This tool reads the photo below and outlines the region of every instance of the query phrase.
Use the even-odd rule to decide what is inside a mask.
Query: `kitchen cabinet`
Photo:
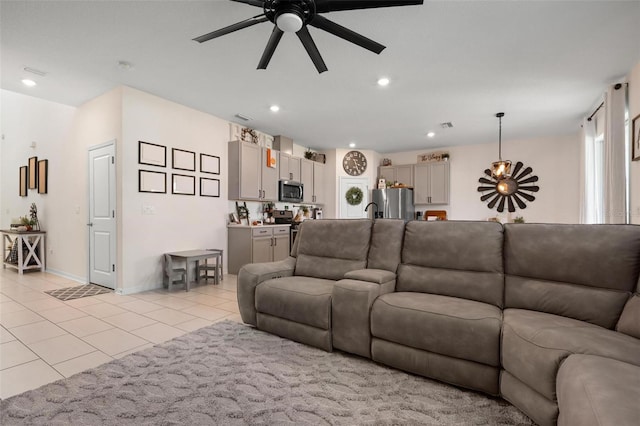
[[[378,174],[379,178],[384,178],[388,182],[395,183],[395,182],[403,184],[410,187],[414,187],[414,165],[410,164],[409,165],[387,166],[380,166],[378,169]]]
[[[320,163],[305,159],[301,159],[301,181],[304,186],[303,202],[310,204],[324,204],[325,202],[324,180],[325,172],[325,164]]]
[[[278,167],[273,168],[267,166],[267,149],[248,142],[236,141],[232,141],[228,143],[229,158],[228,169],[229,173],[228,180],[228,192],[230,200],[247,200],[270,201],[277,201],[278,197]],[[272,151],[273,156],[276,151]]]
[[[261,263],[282,260],[286,259],[289,255],[290,225],[256,226],[237,226],[230,225],[228,228],[228,271],[232,274],[237,274],[241,267],[250,263]]]
[[[414,204],[449,204],[449,162],[433,162],[431,163],[423,163],[414,165]]]
[[[301,159],[297,157],[294,157],[291,155],[280,151],[279,156],[279,179],[284,180],[289,180],[297,182],[301,181],[300,169],[301,165]]]

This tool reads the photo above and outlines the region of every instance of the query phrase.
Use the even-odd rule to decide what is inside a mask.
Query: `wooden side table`
[[[0,230],[2,234],[3,258],[3,268],[9,267],[17,269],[20,275],[26,270],[38,269],[44,273],[46,252],[45,247],[45,241],[46,231],[27,231],[5,230]],[[9,255],[14,244],[17,244],[17,262],[10,262]]]

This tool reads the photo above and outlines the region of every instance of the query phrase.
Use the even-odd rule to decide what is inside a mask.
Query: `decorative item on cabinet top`
[[[485,169],[483,177],[479,178],[478,182],[485,185],[477,188],[478,192],[483,192],[480,198],[481,201],[488,201],[487,208],[492,209],[497,206],[497,212],[503,212],[506,203],[509,212],[516,212],[516,207],[514,201],[520,209],[525,209],[527,206],[523,199],[529,202],[533,202],[536,198],[531,194],[539,191],[539,186],[533,185],[527,185],[539,181],[537,176],[526,177],[532,173],[532,167],[523,168],[523,163],[518,161],[515,166],[511,175],[499,178],[494,177],[490,169]]]
[[[444,151],[440,151],[438,152],[434,152],[417,155],[417,163],[433,162],[448,161],[450,156],[448,152]],[[390,159],[389,164],[390,166]]]
[[[237,140],[254,143],[267,148],[273,148],[274,137],[253,129],[248,128],[243,126],[236,123],[230,123],[230,131],[229,140],[232,141]]]

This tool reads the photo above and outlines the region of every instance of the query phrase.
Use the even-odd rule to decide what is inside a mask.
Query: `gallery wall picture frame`
[[[166,173],[157,171],[147,170],[139,169],[139,192],[154,193],[166,193]]]
[[[200,180],[200,196],[207,197],[220,197],[220,180],[218,179],[205,178],[201,177]]]
[[[632,161],[636,161],[640,160],[640,114],[638,114],[632,121]]]
[[[195,196],[195,176],[184,175],[178,174],[172,174],[172,194],[181,195],[188,195]]]
[[[141,164],[162,167],[166,167],[167,164],[166,159],[166,146],[161,145],[142,141],[139,141],[139,154],[138,163]]]
[[[22,198],[27,196],[28,178],[28,166],[21,166],[19,169],[19,194]]]
[[[37,166],[38,160],[36,156],[29,158],[28,163],[28,189],[37,189],[38,179],[38,164]]]
[[[200,172],[219,175],[220,173],[220,157],[201,153],[200,156]]]
[[[38,161],[38,194],[48,194],[48,159],[43,160]]]
[[[172,148],[172,168],[178,170],[192,171],[195,172],[196,170],[195,152],[174,148]]]

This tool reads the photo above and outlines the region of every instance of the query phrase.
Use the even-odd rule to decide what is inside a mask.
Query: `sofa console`
[[[493,222],[450,221],[352,220],[334,219],[303,222],[288,260],[245,265],[238,274],[238,301],[243,321],[265,331],[329,351],[336,349],[361,356],[399,369],[506,399],[540,425],[640,425],[640,225],[611,225],[500,224]]]

